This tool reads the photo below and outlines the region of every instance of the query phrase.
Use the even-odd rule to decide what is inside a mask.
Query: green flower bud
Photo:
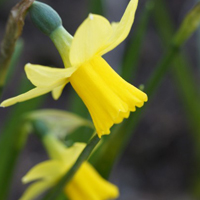
[[[180,27],[174,38],[173,43],[174,46],[179,48],[185,41],[187,41],[190,36],[196,31],[200,24],[200,3],[197,3],[195,7],[187,14]]]
[[[56,11],[46,4],[36,1],[35,1],[30,8],[29,11],[31,19],[36,26],[37,27],[45,34],[49,36],[50,36],[52,32],[62,25],[62,21],[60,17]]]

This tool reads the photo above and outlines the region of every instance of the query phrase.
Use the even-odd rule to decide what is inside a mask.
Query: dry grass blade
[[[3,40],[1,44],[0,53],[0,87],[4,87],[2,86],[4,85],[8,67],[10,63],[11,58],[14,51],[16,42],[22,32],[24,24],[24,20],[27,12],[29,8],[32,4],[35,1],[33,0],[23,0],[21,1],[13,7],[10,13],[7,23],[5,34]]]

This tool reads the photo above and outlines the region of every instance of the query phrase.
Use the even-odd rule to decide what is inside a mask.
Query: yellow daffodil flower
[[[36,87],[28,92],[5,101],[0,105],[4,107],[36,97],[49,92],[52,92],[53,98],[57,100],[60,96],[65,85],[69,82],[81,98],[87,107],[90,113],[99,137],[110,133],[110,129],[113,124],[120,123],[124,118],[128,118],[131,111],[135,111],[137,107],[142,107],[147,100],[147,95],[121,78],[108,64],[101,56],[115,48],[118,45],[127,37],[133,23],[138,0],[131,0],[129,3],[123,16],[119,23],[109,23],[107,19],[99,15],[91,14],[88,17],[80,26],[76,32],[74,38],[71,38],[68,43],[70,49],[66,50],[65,44],[59,44],[61,48],[59,51],[63,59],[65,65],[65,69],[52,68],[44,66],[28,64],[25,67],[25,71],[28,78]]]
[[[55,185],[62,177],[72,166],[86,145],[82,143],[75,143],[71,148],[67,148],[59,141],[53,137],[49,135],[45,136],[43,141],[51,159],[52,160],[45,161],[37,165],[30,170],[22,179],[22,183],[28,183],[34,181],[27,189],[19,200],[32,200],[39,196],[39,195]],[[103,179],[97,172],[88,162],[84,162],[78,170],[70,182],[66,186],[64,189],[64,192],[70,200],[100,200],[113,199],[117,198],[119,194],[118,189],[116,186]]]

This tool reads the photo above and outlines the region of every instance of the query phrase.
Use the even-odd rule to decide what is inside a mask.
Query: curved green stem
[[[42,199],[45,200],[54,200],[59,196],[63,189],[66,185],[72,178],[83,162],[85,162],[89,157],[91,153],[94,149],[100,140],[98,136],[96,134],[90,141],[82,152],[77,160],[73,166],[59,182],[52,190],[51,189],[49,193]]]
[[[104,140],[90,158],[89,160],[92,164],[97,170],[104,178],[108,178],[112,168],[116,161],[120,156],[133,133],[142,115],[142,111],[148,106],[148,102],[144,107],[138,110],[134,113],[131,113],[130,117],[121,124],[115,128],[109,136],[104,136]],[[150,100],[158,87],[167,71],[171,66],[184,42],[190,37],[193,32],[197,29],[200,22],[200,15],[198,11],[200,8],[200,4],[198,4],[186,17],[183,22],[179,30],[178,30],[171,43],[171,45],[166,53],[158,64],[148,81],[145,91]],[[190,32],[189,30],[185,31],[186,27],[190,27],[190,24],[192,24]],[[106,168],[104,167],[106,164]],[[104,165],[103,167],[102,162]]]

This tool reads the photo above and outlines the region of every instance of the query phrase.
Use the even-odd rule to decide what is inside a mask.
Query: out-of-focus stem
[[[104,15],[104,5],[103,1],[105,0],[88,0],[89,6],[89,12],[96,13],[94,14]]]
[[[5,35],[1,44],[0,53],[0,88],[3,88],[5,84],[7,74],[9,66],[11,61],[12,55],[14,51],[16,43],[16,42],[21,34],[23,28],[24,22],[25,17],[28,9],[33,2],[35,0],[22,0],[22,1],[18,3],[15,7],[13,7],[10,13],[10,15],[7,23]]]
[[[96,135],[90,140],[90,141],[82,152],[77,160],[70,170],[67,173],[60,181],[55,188],[54,188],[45,196],[43,200],[56,200],[59,196],[63,189],[66,185],[72,178],[83,162],[87,160],[89,157],[91,153],[94,149],[100,140],[96,133]]]
[[[9,69],[7,73],[6,81],[5,81],[4,85],[6,85],[6,82],[7,84],[10,78],[11,78],[14,73],[15,69],[16,64],[17,65],[19,58],[21,55],[23,48],[23,41],[22,39],[17,41],[15,49],[11,59],[10,65],[8,69]],[[4,86],[0,86],[0,100],[2,95],[4,88]]]
[[[145,6],[143,13],[141,13],[141,18],[139,22],[138,21],[138,26],[132,36],[131,41],[128,41],[127,46],[124,52],[122,63],[122,66],[121,75],[124,79],[128,81],[132,81],[135,78],[138,64],[140,57],[141,50],[146,33],[151,12],[152,12],[154,5],[154,1],[148,1]]]
[[[119,157],[124,149],[141,117],[142,112],[147,105],[140,109],[135,113],[131,113],[130,117],[121,124],[115,128],[109,136],[104,136],[104,142],[101,143],[98,148],[93,154],[90,158],[90,161],[103,177],[108,178],[108,177],[115,162]],[[150,99],[151,99],[156,90],[168,69],[169,69],[179,52],[180,48],[185,41],[189,38],[193,31],[197,29],[200,22],[199,16],[200,16],[199,12],[197,12],[200,7],[199,3],[185,18],[180,28],[175,35],[168,50],[159,63],[150,77],[147,83],[145,91]],[[188,28],[192,23],[193,25],[190,30],[184,31]],[[105,169],[102,163],[107,167]]]
[[[200,122],[200,102],[199,89],[195,81],[194,76],[191,70],[190,63],[188,63],[186,55],[179,54],[175,60],[172,70],[172,74],[174,78],[174,81],[176,85],[178,90],[177,90],[181,98],[181,100],[185,109],[184,109],[189,122],[190,127],[193,135],[195,147],[195,160],[196,164],[194,168],[193,183],[191,189],[194,196],[198,198],[200,197],[200,169],[200,125],[199,120]],[[158,0],[154,10],[154,18],[164,46],[168,43],[173,34],[174,30],[174,26],[165,5],[165,2],[162,0]],[[160,13],[162,13],[162,22],[160,21],[161,17],[160,18]],[[166,25],[163,28],[163,22]],[[168,37],[165,37],[167,33]]]
[[[5,122],[3,127],[1,127],[0,144],[0,196],[0,200],[3,200],[8,199],[7,197],[9,193],[10,186],[12,178],[13,172],[15,168],[19,154],[23,148],[24,141],[26,137],[23,133],[24,129],[21,128],[23,124],[23,115],[27,112],[31,111],[37,108],[40,104],[44,96],[29,101],[18,104],[14,106],[13,105],[13,109]],[[24,77],[21,82],[21,85],[19,93],[23,93],[21,92],[27,91],[32,87],[26,77]]]
[[[96,151],[92,155],[89,160],[92,164],[103,177],[108,179],[109,176],[114,164],[118,158],[119,158],[131,137],[137,125],[140,120],[142,115],[142,111],[148,106],[146,105],[142,108],[141,108],[135,112],[130,114],[130,117],[121,124],[115,127],[109,136],[104,136],[104,142],[101,143]],[[170,65],[173,61],[178,52],[178,48],[176,48],[172,46],[166,54],[158,65],[148,82],[147,86],[145,91],[150,100],[158,87],[162,79]]]

